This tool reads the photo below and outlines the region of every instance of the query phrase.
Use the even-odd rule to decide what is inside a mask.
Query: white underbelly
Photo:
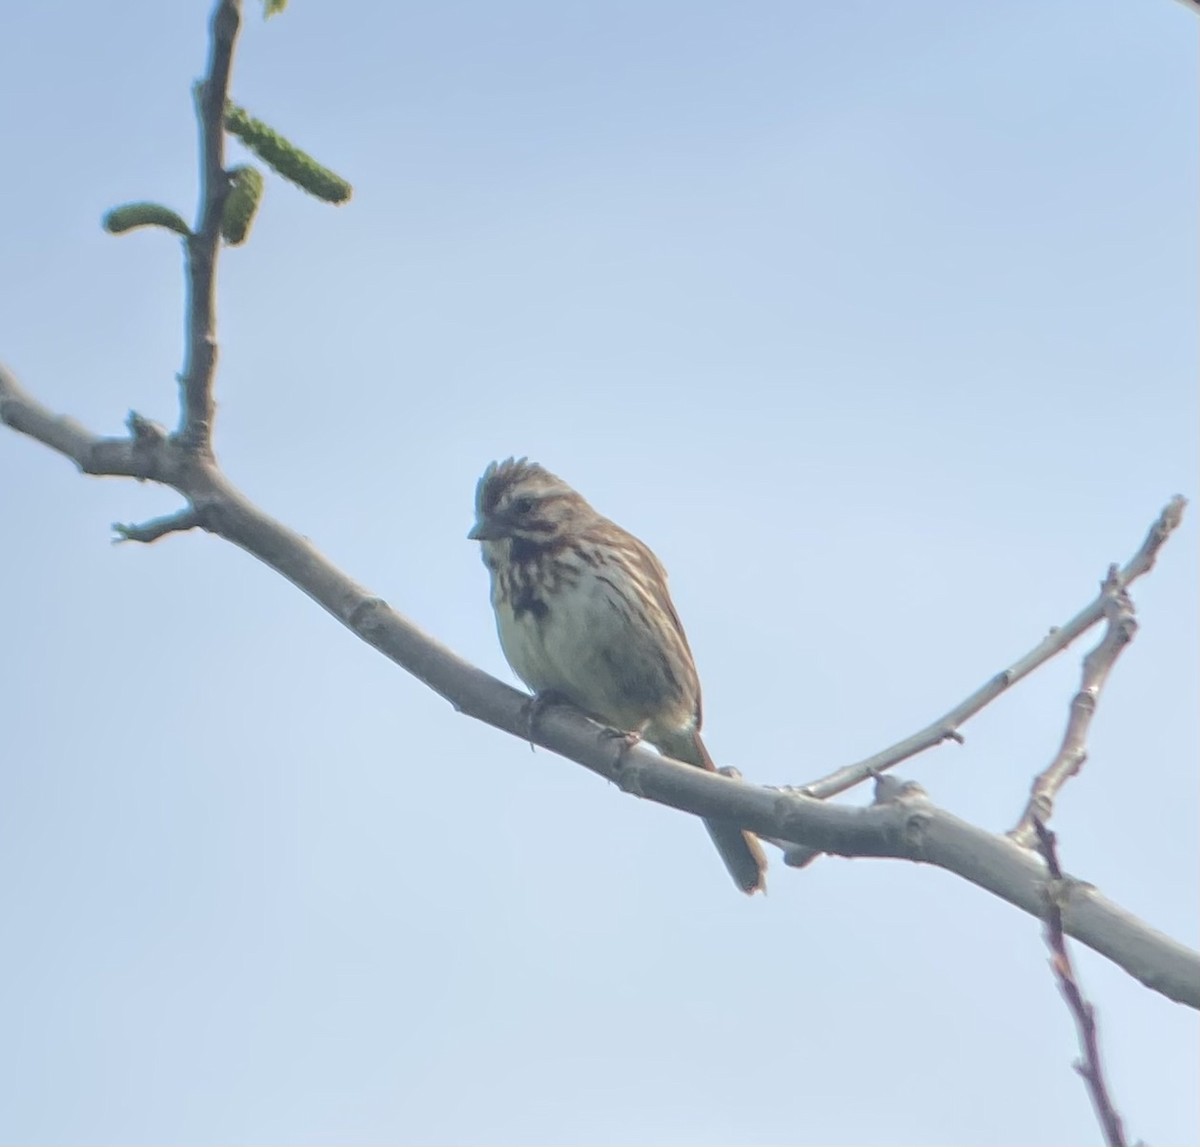
[[[646,653],[634,636],[634,625],[625,602],[615,601],[611,586],[585,572],[574,586],[560,583],[544,614],[529,608],[516,615],[506,604],[498,603],[496,611],[499,636],[507,660],[521,679],[536,692],[551,690],[561,693],[579,707],[616,726],[630,730],[643,721],[644,699],[637,697],[624,670]]]

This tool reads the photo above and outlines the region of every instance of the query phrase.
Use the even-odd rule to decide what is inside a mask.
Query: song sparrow
[[[482,543],[483,559],[491,574],[491,597],[503,652],[516,674],[537,694],[557,694],[608,726],[641,735],[666,755],[712,772],[716,768],[700,737],[701,706],[698,676],[683,628],[668,593],[665,571],[648,546],[594,510],[573,488],[537,464],[510,459],[489,466],[476,487],[476,524],[467,536]],[[757,838],[728,822],[705,820],[705,824],[736,884],[748,894],[764,888],[766,860]]]

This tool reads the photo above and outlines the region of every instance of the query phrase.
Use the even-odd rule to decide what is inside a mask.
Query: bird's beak
[[[479,519],[467,535],[467,539],[479,541],[497,540],[504,536],[503,527],[498,523],[488,519]]]

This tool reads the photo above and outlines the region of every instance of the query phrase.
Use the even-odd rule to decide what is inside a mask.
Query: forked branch
[[[1034,779],[1028,803],[1021,818],[1008,835],[1018,844],[1028,848],[1040,834],[1036,826],[1049,820],[1053,812],[1054,800],[1063,785],[1082,768],[1087,756],[1086,741],[1099,695],[1119,655],[1132,639],[1137,629],[1133,605],[1117,567],[1112,566],[1103,582],[1101,594],[1107,625],[1103,640],[1084,658],[1081,687],[1072,700],[1068,724],[1061,746],[1049,766]]]
[[[1052,628],[1047,636],[1019,660],[1000,672],[949,711],[919,731],[876,754],[794,789],[808,796],[825,799],[839,794],[902,762],[947,740],[963,741],[959,731],[962,725],[1015,684],[1067,648],[1080,636],[1104,618],[1110,594],[1103,588],[1095,600],[1060,627]],[[1115,583],[1122,589],[1152,569],[1163,545],[1181,522],[1187,500],[1177,494],[1166,506],[1151,527],[1141,547],[1116,574]]]

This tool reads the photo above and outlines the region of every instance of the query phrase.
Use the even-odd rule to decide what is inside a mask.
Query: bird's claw
[[[617,750],[613,765],[614,769],[619,768],[625,755],[643,740],[643,735],[637,731],[628,731],[606,726],[600,733],[601,738],[614,741],[617,745]]]
[[[643,737],[639,731],[626,731],[609,727],[600,731],[600,738],[616,743],[616,752],[611,766],[613,773],[611,779],[621,790],[644,798],[644,794],[639,781],[639,774],[636,768],[627,770],[623,768],[625,756],[642,741]]]

